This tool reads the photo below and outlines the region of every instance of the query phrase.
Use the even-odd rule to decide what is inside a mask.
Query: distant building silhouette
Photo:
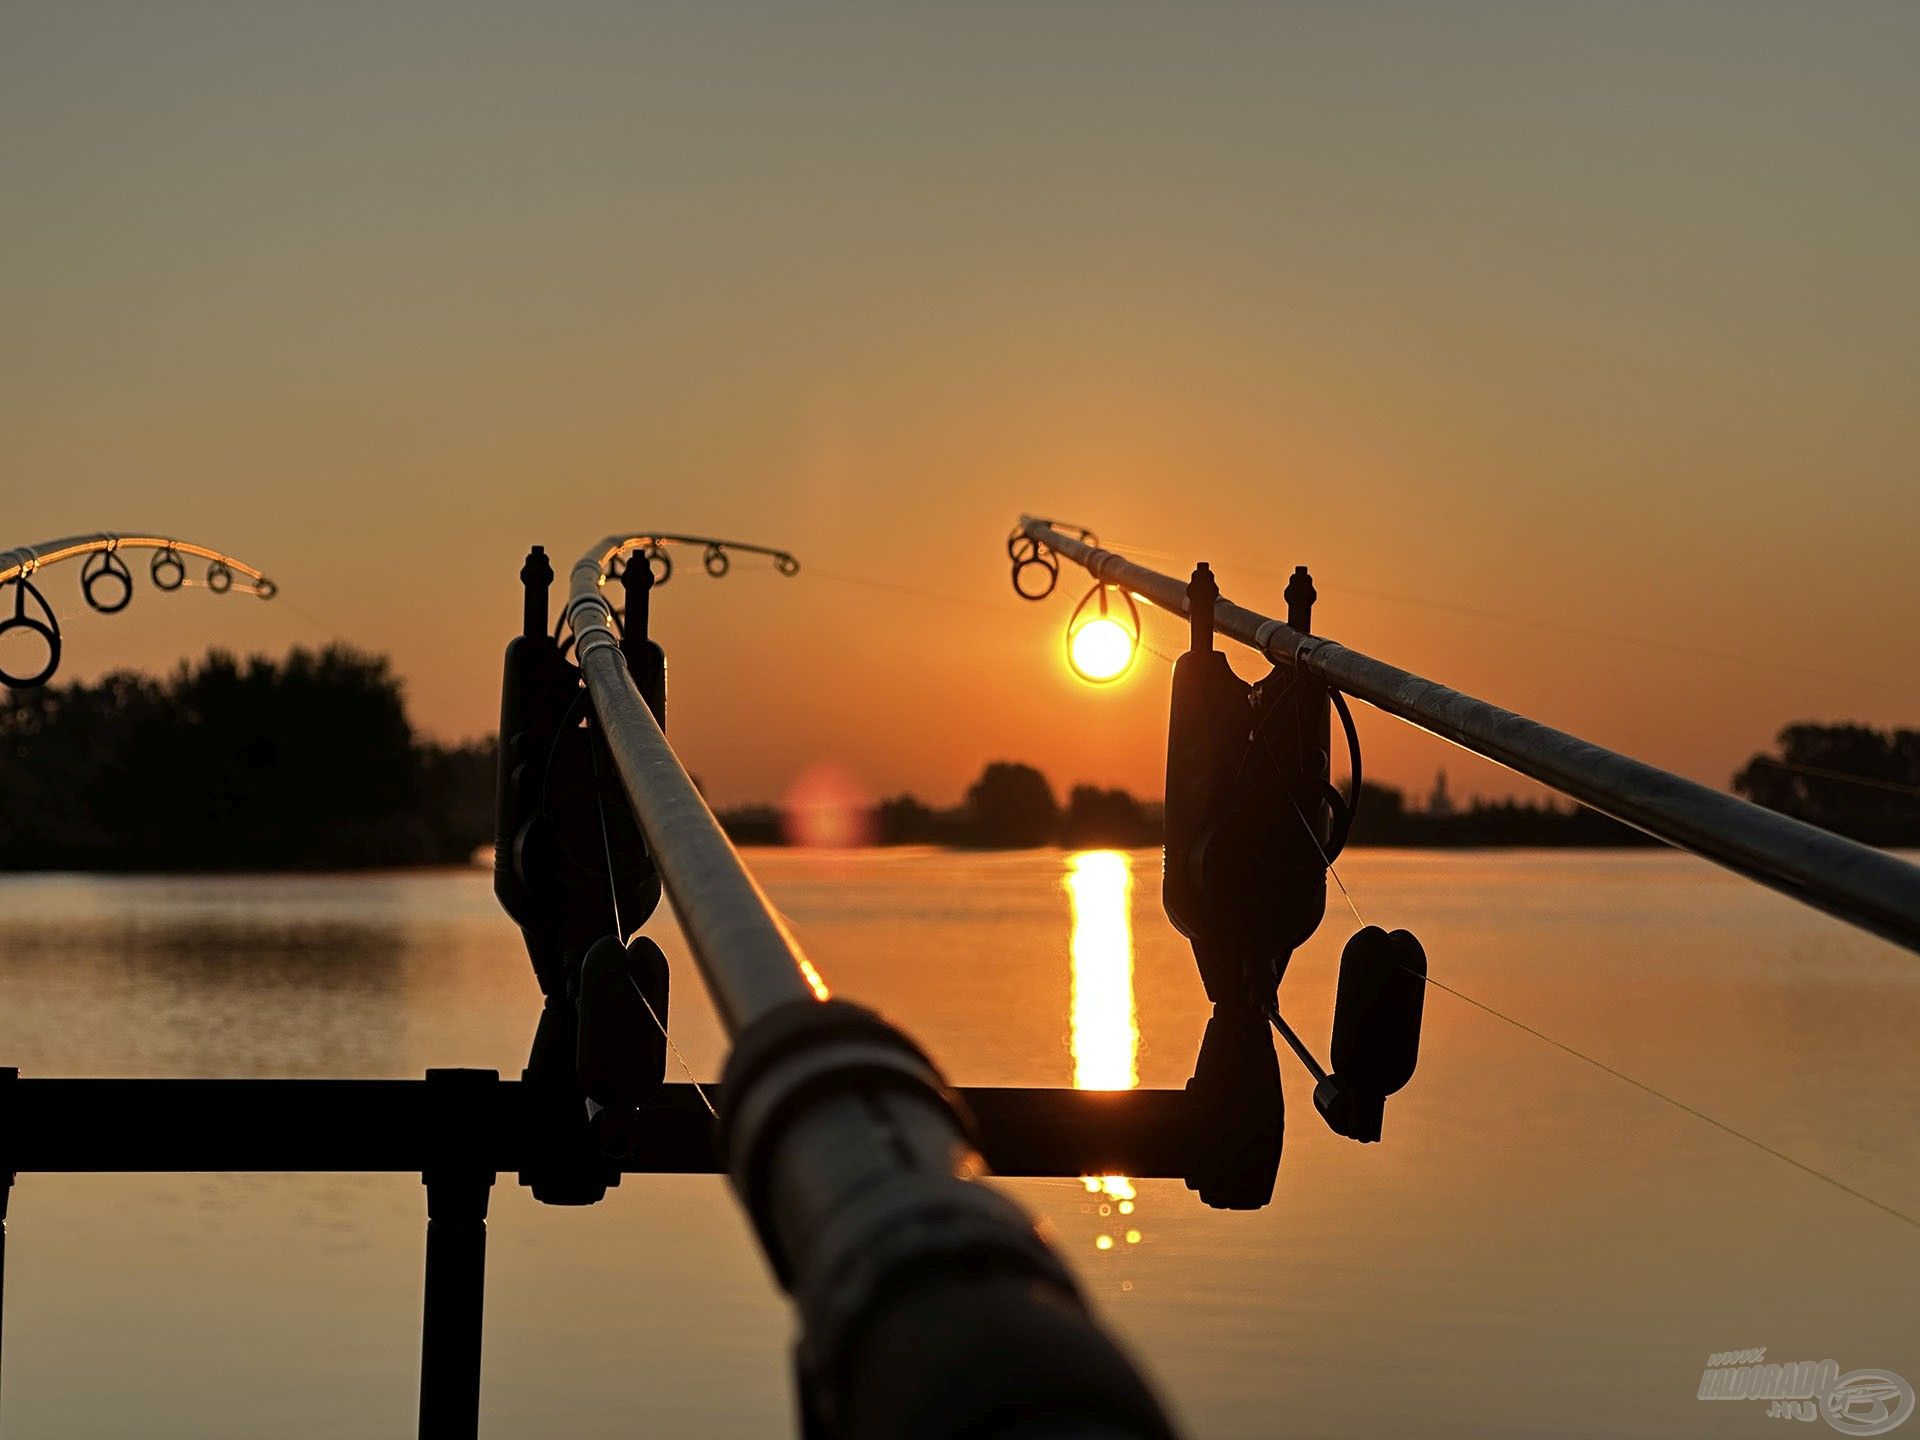
[[[1443,768],[1437,771],[1434,786],[1426,802],[1425,813],[1431,817],[1440,818],[1450,817],[1457,812],[1457,808],[1448,790],[1446,774]]]

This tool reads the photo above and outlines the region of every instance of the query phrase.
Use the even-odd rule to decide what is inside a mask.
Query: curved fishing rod
[[[665,1068],[668,987],[666,957],[638,930],[665,893],[732,1045],[718,1097],[718,1151],[778,1280],[794,1299],[801,1323],[796,1369],[805,1434],[842,1440],[1018,1434],[1036,1440],[1161,1440],[1175,1433],[1154,1396],[1117,1344],[1097,1326],[1067,1268],[1018,1205],[977,1181],[984,1171],[967,1108],[915,1042],[872,1012],[833,997],[732,846],[665,736],[665,658],[647,633],[656,564],[611,568],[622,554],[659,552],[674,536],[609,535],[573,565],[559,628],[569,633],[577,670],[548,628],[552,566],[537,546],[525,562],[522,633],[508,646],[502,708],[495,892],[523,930],[546,1003],[525,1077],[554,1097],[555,1125],[587,1126],[607,1154],[644,1129]],[[548,1168],[530,1178],[538,1199],[587,1204],[605,1190],[597,1172]],[[786,575],[799,569],[789,551],[693,537],[684,542],[769,555]],[[624,624],[605,590],[615,580],[627,592]]]
[[[40,671],[17,675],[0,668],[0,683],[15,690],[44,686],[57,671],[62,655],[62,635],[56,612],[31,577],[46,567],[81,559],[80,583],[84,600],[99,613],[115,615],[130,605],[134,590],[133,575],[119,554],[129,550],[152,550],[148,573],[155,587],[166,593],[186,588],[205,588],[217,594],[238,593],[271,600],[279,588],[262,571],[228,554],[170,536],[104,533],[66,538],[0,552],[0,588],[11,585],[15,590],[13,615],[0,618],[0,636],[17,629],[38,635],[48,654]],[[190,579],[183,555],[208,560],[204,580]],[[40,611],[38,618],[27,612],[29,597]]]
[[[1622,755],[1221,598],[1213,603],[1212,628],[1260,653],[1276,666],[1316,680],[1496,762],[1624,823],[1908,948],[1920,952],[1920,869],[1893,856]],[[1008,543],[1017,592],[1035,599],[1019,577],[1030,566],[1049,572],[1043,594],[1050,592],[1060,556],[1081,566],[1101,584],[1116,586],[1190,622],[1187,584],[1098,546],[1087,532],[1068,534],[1045,520],[1022,517]]]
[[[788,550],[744,542],[659,531],[645,531],[611,535],[603,538],[587,555],[596,555],[601,585],[622,578],[626,558],[636,553],[645,561],[652,575],[650,590],[668,583],[675,569],[669,546],[702,546],[702,565],[710,578],[722,579],[732,570],[731,552],[771,557],[776,571],[787,579],[799,574],[799,560]],[[572,650],[577,637],[560,638],[566,626],[564,608],[552,631],[563,658]],[[627,617],[624,608],[611,608],[616,634],[621,633]]]
[[[600,573],[612,577],[617,562],[636,551],[642,554],[654,572],[653,586],[658,587],[670,579],[674,568],[669,546],[702,546],[702,565],[711,578],[723,578],[731,568],[730,551],[771,557],[779,574],[788,577],[797,576],[800,567],[797,558],[790,551],[745,542],[659,531],[646,531],[606,537],[597,548]]]

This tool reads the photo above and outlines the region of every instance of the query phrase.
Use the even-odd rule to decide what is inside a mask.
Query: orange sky
[[[1028,608],[1009,594],[1000,541],[1022,508],[1078,519],[1176,571],[1207,557],[1234,599],[1277,610],[1286,567],[1311,563],[1322,595],[1318,628],[1374,654],[1715,784],[1793,718],[1920,724],[1916,655],[1920,333],[1920,12],[1910,7],[1147,7],[45,6],[0,9],[0,547],[96,528],[174,530],[261,563],[284,587],[274,604],[140,592],[126,616],[92,617],[59,572],[69,679],[119,664],[162,666],[211,642],[264,650],[337,636],[393,653],[423,726],[448,737],[489,728],[521,551],[538,540],[563,560],[619,526],[702,529],[791,547],[807,568],[792,582],[742,564],[721,584],[683,570],[657,606],[673,669],[674,739],[719,801],[779,797],[810,764],[835,761],[878,794],[906,787],[948,801],[990,757],[1030,758],[1054,778],[1159,790],[1165,695],[1158,661],[1112,692],[1076,686],[1057,658],[1069,597]],[[1442,762],[1463,792],[1506,790],[1502,773],[1363,711],[1371,772],[1424,790]],[[1636,647],[1545,626],[1656,638],[1679,651]],[[954,597],[913,599],[846,575]]]

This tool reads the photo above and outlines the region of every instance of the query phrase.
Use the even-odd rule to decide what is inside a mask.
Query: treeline
[[[1349,844],[1415,847],[1537,847],[1612,848],[1659,844],[1641,832],[1585,807],[1569,804],[1476,801],[1466,808],[1442,813],[1409,809],[1405,795],[1396,788],[1365,782]]]
[[[909,795],[894,796],[875,807],[863,831],[876,843],[982,848],[1016,848],[1041,846],[1139,848],[1161,844],[1163,811],[1159,803],[1140,800],[1123,791],[1076,785],[1061,804],[1043,774],[1029,765],[1003,761],[988,764],[959,807],[938,810]],[[1655,843],[1630,828],[1583,808],[1510,802],[1482,803],[1443,815],[1410,809],[1402,790],[1366,782],[1350,843],[1360,845],[1425,846],[1564,846],[1609,847]],[[720,821],[737,843],[780,845],[794,839],[788,817],[775,807],[752,806],[721,812]]]
[[[295,649],[283,660],[212,653],[162,679],[118,672],[96,683],[8,693],[0,706],[0,868],[169,870],[341,868],[463,862],[492,838],[493,742],[450,748],[420,741],[411,731],[400,686],[385,660],[339,646],[317,651]]]
[[[0,869],[298,869],[463,863],[492,839],[493,741],[443,747],[415,736],[388,660],[342,647],[241,660],[217,651],[162,678],[117,672],[96,683],[0,694]],[[1029,764],[988,763],[959,806],[940,809],[904,793],[886,800],[835,831],[877,843],[989,848],[1156,846],[1162,841],[1162,807],[1117,789],[1075,785],[1061,800],[1043,775]],[[1755,756],[1734,778],[1734,789],[1756,802],[1873,845],[1920,846],[1920,731],[1796,723],[1780,732],[1775,752]],[[1351,844],[1406,846],[1617,846],[1654,843],[1584,807],[1505,802],[1418,809],[1393,786],[1365,785]],[[722,812],[721,822],[740,843],[789,844],[789,818],[773,807],[751,806]]]
[[[1920,847],[1920,730],[1881,731],[1855,724],[1796,723],[1780,731],[1774,753],[1757,754],[1734,776],[1734,790],[1757,803],[1866,843],[1886,847]],[[907,794],[878,804],[864,832],[877,843],[1002,848],[1042,846],[1140,848],[1162,843],[1162,807],[1120,791],[1076,785],[1061,804],[1043,774],[1027,764],[991,762],[957,807],[938,810]],[[1594,810],[1570,804],[1478,801],[1462,809],[1418,809],[1395,787],[1369,782],[1364,787],[1349,844],[1414,847],[1629,847],[1660,843]],[[740,844],[785,844],[790,840],[786,819],[776,807],[756,806],[724,812],[720,821]]]

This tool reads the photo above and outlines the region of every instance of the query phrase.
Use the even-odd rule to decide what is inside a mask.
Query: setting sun
[[[1091,683],[1110,683],[1125,674],[1133,661],[1134,639],[1118,621],[1102,616],[1089,620],[1074,630],[1069,640],[1069,659],[1074,672]]]

